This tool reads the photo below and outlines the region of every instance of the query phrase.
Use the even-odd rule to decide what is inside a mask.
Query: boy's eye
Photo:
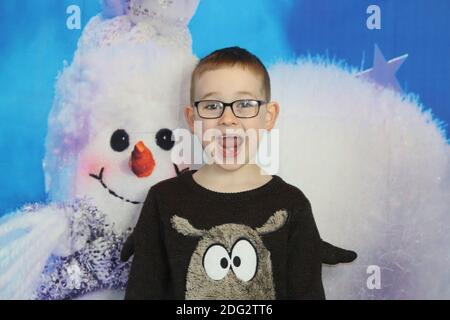
[[[237,102],[237,107],[239,108],[243,108],[243,109],[247,108],[251,108],[256,106],[257,102],[253,100],[242,100]]]
[[[215,110],[220,108],[221,106],[221,104],[217,102],[213,103],[209,103],[204,106],[203,109],[210,110]]]
[[[218,109],[220,105],[219,103],[211,103],[207,105],[207,108],[212,109]]]

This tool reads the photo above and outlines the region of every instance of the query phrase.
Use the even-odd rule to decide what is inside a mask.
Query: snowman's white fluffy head
[[[87,197],[109,217],[119,230],[133,226],[149,187],[159,181],[176,175],[170,156],[170,151],[161,146],[157,139],[161,129],[175,130],[179,123],[179,110],[189,103],[189,77],[197,60],[191,53],[189,32],[185,23],[184,31],[180,32],[182,26],[163,34],[153,28],[151,19],[134,22],[127,14],[107,18],[100,14],[92,19],[84,30],[72,63],[64,68],[57,81],[54,103],[49,116],[44,169],[49,200],[69,200],[75,197]],[[154,160],[154,168],[150,175],[139,177],[132,169],[130,163],[131,155],[138,142],[142,142],[148,155]]]
[[[79,47],[86,49],[114,45],[125,45],[131,43],[156,43],[160,45],[177,47],[190,52],[192,42],[190,33],[188,29],[188,23],[194,14],[198,4],[198,0],[103,0],[103,8],[102,13],[93,18],[86,27],[79,42]]]

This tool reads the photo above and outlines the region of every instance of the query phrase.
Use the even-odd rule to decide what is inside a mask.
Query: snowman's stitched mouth
[[[104,167],[102,167],[98,175],[94,174],[88,174],[95,179],[97,179],[106,190],[112,195],[124,201],[134,204],[141,204],[142,202],[130,200],[119,195],[114,191],[109,188],[104,182],[102,178],[103,177]]]
[[[143,202],[136,201],[130,200],[119,195],[114,191],[109,188],[104,182],[102,178],[103,178],[104,167],[102,167],[98,175],[94,174],[90,174],[88,175],[99,181],[102,186],[112,195],[124,201],[134,204],[142,204]],[[184,172],[189,170],[189,168],[186,168],[180,171],[177,165],[173,163],[177,176]]]

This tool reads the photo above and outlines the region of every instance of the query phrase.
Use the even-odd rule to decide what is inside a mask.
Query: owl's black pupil
[[[164,150],[168,151],[172,149],[175,143],[172,139],[172,130],[168,129],[164,128],[166,129],[160,129],[157,133],[155,139],[156,137],[156,144]]]
[[[129,147],[129,136],[127,132],[126,131],[122,129],[118,129],[113,133],[111,137],[110,144],[111,147],[114,151],[121,152],[125,150]]]
[[[222,258],[220,262],[221,267],[224,269],[228,267],[228,260],[226,258]]]
[[[241,263],[241,259],[237,256],[235,258],[234,256],[233,263],[235,267],[239,267]]]

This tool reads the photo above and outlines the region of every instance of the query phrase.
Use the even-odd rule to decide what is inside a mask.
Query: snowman
[[[187,25],[197,6],[197,1],[179,1],[176,6],[159,1],[104,1],[102,13],[92,18],[84,30],[71,64],[66,66],[58,77],[54,101],[48,120],[48,130],[44,163],[45,182],[49,203],[28,205],[14,213],[8,215],[0,221],[0,237],[2,245],[0,251],[0,298],[66,299],[71,298],[106,299],[123,299],[130,263],[122,263],[119,258],[123,242],[136,222],[149,188],[159,181],[175,176],[183,165],[172,163],[170,153],[173,146],[172,132],[179,124],[177,112],[188,103],[190,74],[196,61],[191,51],[191,39]]]

